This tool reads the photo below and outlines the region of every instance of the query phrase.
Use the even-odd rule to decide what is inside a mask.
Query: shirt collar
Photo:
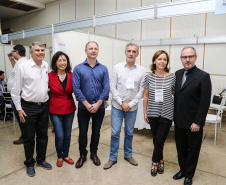
[[[87,62],[87,58],[83,63],[85,64],[83,65],[89,65],[88,60]],[[95,66],[99,65],[100,64],[97,59],[96,62]]]
[[[25,57],[21,57],[17,62],[29,60]]]
[[[124,67],[129,67],[126,61],[124,63]],[[136,68],[137,66],[136,61],[134,65],[132,68]]]
[[[31,60],[30,58],[31,62],[31,67],[37,66],[38,67],[36,63],[35,62],[31,56]],[[46,68],[46,66],[42,60],[41,68]]]

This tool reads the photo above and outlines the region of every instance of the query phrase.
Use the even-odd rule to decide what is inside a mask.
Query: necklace
[[[61,77],[59,78],[63,80],[65,75],[66,74],[60,75],[58,73],[58,76]]]

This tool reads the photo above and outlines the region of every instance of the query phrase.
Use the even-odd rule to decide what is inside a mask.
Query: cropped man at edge
[[[18,70],[18,65],[28,60],[25,56],[26,50],[24,46],[19,44],[13,47],[13,49],[9,55],[8,53],[8,57],[10,61],[13,68],[13,69],[7,83],[7,89],[10,94],[14,83],[16,71]],[[21,135],[18,140],[13,141],[13,144],[22,144],[24,143],[23,136],[23,124],[20,120],[18,113],[14,104],[12,100],[11,103],[12,109],[17,120],[21,131]],[[18,61],[15,61],[16,60]]]
[[[2,119],[3,121],[4,117],[4,113],[5,103],[3,93],[5,82],[4,80],[5,76],[4,71],[1,71],[0,69],[0,119]]]

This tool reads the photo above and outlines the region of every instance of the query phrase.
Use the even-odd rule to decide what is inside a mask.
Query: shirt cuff
[[[20,104],[16,105],[15,106],[17,110],[17,111],[22,110],[22,108]]]
[[[128,103],[131,109],[134,105],[133,101],[132,100],[131,102]]]
[[[122,105],[122,99],[120,98],[118,98],[117,101],[120,106]]]

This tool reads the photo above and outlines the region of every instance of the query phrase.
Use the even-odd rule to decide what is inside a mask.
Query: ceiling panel
[[[38,8],[33,5],[39,3],[45,4],[56,1],[58,0],[22,0],[24,1],[18,0],[0,0],[0,21],[4,21],[20,16],[24,15],[31,12],[40,10],[42,10]],[[20,3],[23,2],[25,3]]]

